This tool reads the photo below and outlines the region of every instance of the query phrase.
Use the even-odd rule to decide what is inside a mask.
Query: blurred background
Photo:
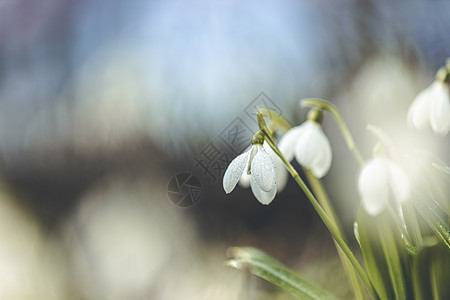
[[[406,128],[406,112],[415,95],[433,81],[435,72],[450,54],[450,1],[428,0],[403,1],[371,0],[194,1],[94,0],[0,0],[0,299],[291,299],[262,280],[222,266],[228,246],[255,246],[275,257],[312,281],[347,299],[352,298],[330,236],[292,179],[270,206],[262,206],[247,189],[238,187],[229,196],[222,190],[222,176],[227,163],[248,145],[255,127],[254,106],[263,104],[275,110],[297,126],[306,115],[297,102],[303,97],[320,97],[331,101],[340,108],[365,158],[369,158],[377,139],[366,131],[366,124],[378,126],[391,136],[400,153],[424,144],[430,145],[448,162],[448,139],[438,139]],[[324,130],[332,144],[334,157],[331,172],[323,179],[349,237],[359,201],[355,185],[358,168],[332,118],[325,115]],[[237,149],[229,140],[231,129],[247,132]],[[213,154],[222,159],[210,165]]]

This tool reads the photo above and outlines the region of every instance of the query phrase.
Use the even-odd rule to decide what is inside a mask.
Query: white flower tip
[[[266,205],[270,204],[274,199],[277,191],[276,184],[271,191],[266,192],[259,188],[259,187],[253,176],[252,175],[250,185],[253,193],[257,199],[261,204]]]
[[[380,213],[384,210],[385,206],[385,205],[375,199],[371,199],[366,197],[367,198],[363,198],[363,206],[365,210],[369,215],[374,216],[378,215]]]
[[[235,186],[232,185],[229,181],[225,181],[225,177],[224,176],[223,187],[224,191],[225,191],[227,195],[228,194],[232,192]]]

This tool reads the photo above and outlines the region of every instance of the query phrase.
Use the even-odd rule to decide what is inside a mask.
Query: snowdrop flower
[[[265,205],[271,203],[275,196],[277,190],[276,179],[277,178],[275,165],[271,157],[262,146],[262,141],[258,141],[251,146],[251,148],[238,156],[231,162],[226,171],[223,178],[223,188],[227,194],[233,190],[242,176],[246,174],[250,176],[250,183],[251,189],[258,201]]]
[[[359,191],[365,209],[370,215],[375,216],[385,209],[391,198],[397,206],[403,203],[410,197],[410,184],[407,175],[399,165],[382,155],[378,155],[370,161],[366,163],[359,175],[358,183]]]
[[[410,126],[419,129],[424,129],[430,126],[435,133],[442,135],[447,135],[450,129],[450,108],[449,89],[448,84],[436,79],[432,84],[417,95],[409,109],[407,116],[407,121]]]
[[[277,193],[280,193],[285,187],[288,181],[289,175],[285,167],[283,162],[280,157],[276,154],[267,142],[264,142],[263,147],[266,152],[270,155],[275,165],[276,173],[276,177]],[[251,176],[245,172],[244,172],[241,177],[239,181],[239,185],[245,188],[250,187],[250,182]]]
[[[295,157],[299,164],[305,168],[310,169],[316,178],[321,178],[329,171],[332,160],[332,152],[330,142],[322,130],[321,121],[323,117],[323,111],[313,109],[308,115],[308,120],[298,126],[292,128],[282,137],[279,144],[279,148],[289,162]]]

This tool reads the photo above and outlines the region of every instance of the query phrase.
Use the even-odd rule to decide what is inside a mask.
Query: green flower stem
[[[266,135],[266,140],[273,150],[279,156],[294,179],[303,191],[330,232],[335,240],[349,260],[352,265],[374,300],[378,298],[365,272],[348,246],[339,234],[339,231],[322,208],[315,197],[301,178],[298,173],[280,151],[273,139],[269,131],[262,115],[258,113],[257,117],[260,128]]]
[[[334,105],[327,101],[322,99],[316,98],[307,98],[301,100],[301,105],[305,107],[317,107],[327,111],[333,116],[338,124],[346,142],[349,150],[351,151],[354,156],[356,160],[361,166],[364,164],[364,160],[358,148],[357,147],[349,130],[338,109]]]
[[[319,179],[315,177],[309,169],[303,169],[304,172],[316,197],[326,214],[329,216],[330,220],[335,227],[337,232],[344,242],[346,242],[346,238],[343,231],[336,214],[332,206],[329,198],[324,187]],[[357,299],[367,299],[365,294],[359,278],[346,255],[335,240],[334,240],[341,262],[344,268],[349,279]]]
[[[313,175],[310,169],[303,168],[303,171],[310,185],[313,192],[323,209],[329,217],[333,224],[337,229],[341,237],[345,240],[345,236],[344,236],[342,228],[338,220],[334,209],[331,204],[330,200],[320,180]]]

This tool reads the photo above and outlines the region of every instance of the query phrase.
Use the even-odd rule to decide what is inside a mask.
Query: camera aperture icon
[[[171,178],[168,184],[167,192],[170,200],[175,206],[183,208],[188,208],[193,206],[198,203],[201,197],[203,190],[199,179],[192,174],[188,173],[179,173]]]

